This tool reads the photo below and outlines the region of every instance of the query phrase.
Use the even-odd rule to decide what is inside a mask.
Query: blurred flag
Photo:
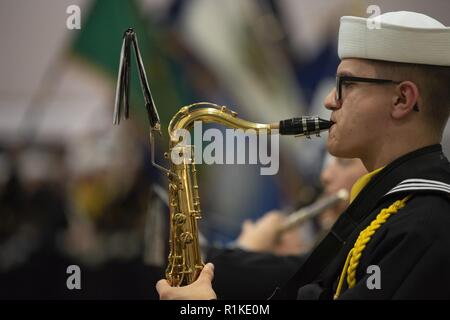
[[[83,25],[73,44],[71,52],[77,57],[81,57],[85,61],[92,65],[92,68],[97,69],[111,77],[111,82],[116,83],[123,32],[130,27],[136,32],[150,87],[163,124],[167,124],[177,108],[181,107],[182,98],[189,90],[184,89],[177,78],[177,74],[173,71],[176,63],[164,51],[167,46],[164,30],[160,30],[143,16],[137,1],[107,0],[95,0]],[[135,61],[132,57],[131,90],[131,118],[142,120],[142,125],[147,125],[147,120]],[[111,117],[113,106],[111,103]]]

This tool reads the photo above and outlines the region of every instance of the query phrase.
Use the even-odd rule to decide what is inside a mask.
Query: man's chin
[[[337,154],[340,154],[339,150],[338,145],[335,141],[330,141],[330,139],[327,140],[327,144],[326,146],[327,150],[331,155],[337,157],[341,157]]]
[[[350,157],[346,151],[341,148],[339,148],[339,145],[335,143],[329,143],[328,141],[327,145],[327,149],[328,153],[335,157],[340,158],[350,158]]]

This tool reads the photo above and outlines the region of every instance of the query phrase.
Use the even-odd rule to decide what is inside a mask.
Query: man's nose
[[[334,110],[339,108],[340,107],[340,103],[338,101],[337,102],[335,97],[336,93],[336,89],[335,88],[329,92],[324,101],[324,106],[329,110]]]

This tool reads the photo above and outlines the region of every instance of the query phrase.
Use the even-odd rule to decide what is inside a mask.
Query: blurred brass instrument
[[[219,123],[227,127],[238,129],[254,129],[257,134],[261,132],[286,135],[307,136],[314,134],[318,136],[320,132],[327,130],[331,127],[332,122],[315,117],[306,117],[294,118],[270,124],[255,123],[238,118],[237,113],[228,109],[227,107],[205,102],[197,103],[182,107],[175,115],[169,123],[168,132],[170,138],[169,147],[169,152],[164,154],[168,160],[174,152],[184,159],[181,163],[177,165],[171,158],[169,170],[155,163],[155,150],[154,135],[161,135],[161,128],[158,114],[150,92],[135,33],[132,29],[128,29],[124,35],[120,62],[113,123],[118,124],[122,114],[128,119],[128,111],[130,52],[132,45],[135,51],[136,60],[139,71],[141,85],[150,124],[150,133],[151,157],[152,165],[164,173],[170,182],[168,187],[170,218],[169,253],[166,271],[166,277],[171,286],[182,286],[190,284],[196,280],[204,265],[200,254],[199,235],[197,220],[201,218],[200,198],[197,180],[197,171],[192,157],[194,153],[193,146],[182,143],[182,136],[177,135],[178,130],[189,130],[196,121]],[[124,112],[120,111],[125,108]]]
[[[297,227],[306,221],[312,219],[331,207],[342,201],[348,200],[349,194],[346,189],[340,189],[338,192],[322,198],[310,205],[302,208],[288,215],[286,219],[278,231],[279,234],[281,234],[296,227]]]

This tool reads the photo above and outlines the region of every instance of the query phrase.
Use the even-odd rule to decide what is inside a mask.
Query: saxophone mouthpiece
[[[319,136],[320,132],[328,130],[333,124],[333,122],[319,118],[318,116],[303,116],[303,117],[287,119],[279,122],[279,133],[282,135],[287,135],[304,136],[308,137],[312,134]]]

